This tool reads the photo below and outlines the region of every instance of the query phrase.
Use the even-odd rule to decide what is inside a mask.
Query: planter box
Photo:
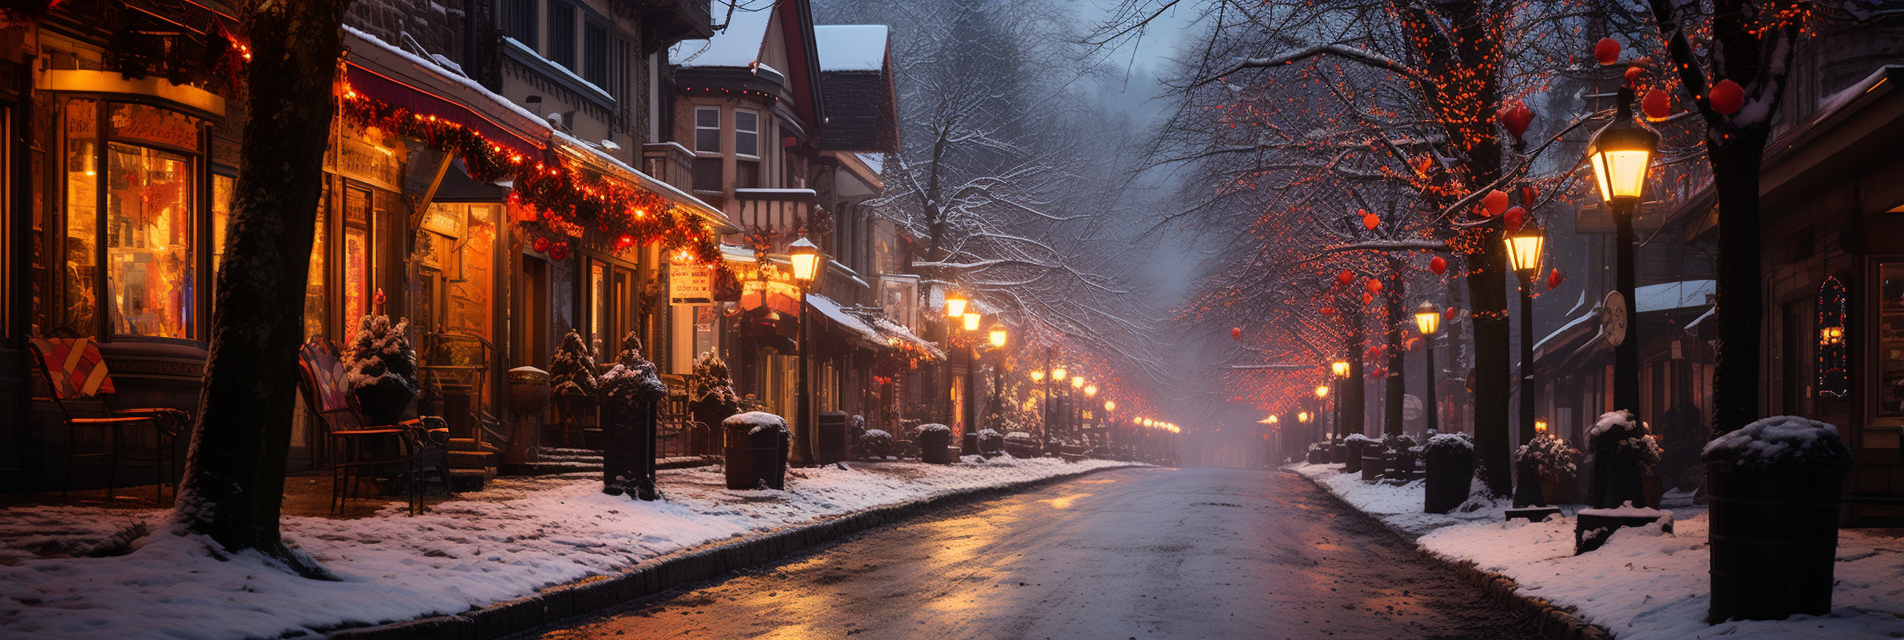
[[[1842,474],[1797,473],[1779,469],[1753,471],[1709,467],[1710,538],[1712,599],[1707,622],[1716,623],[1730,619],[1777,620],[1796,614],[1823,615],[1830,613]]]

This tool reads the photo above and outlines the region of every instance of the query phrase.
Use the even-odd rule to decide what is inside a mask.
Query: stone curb
[[[1489,599],[1516,615],[1536,617],[1539,631],[1549,640],[1611,640],[1614,635],[1599,626],[1580,620],[1566,607],[1554,605],[1544,599],[1518,594],[1518,582],[1504,575],[1480,569],[1473,561],[1457,560],[1430,551],[1414,543],[1417,537],[1353,506],[1315,479],[1293,471],[1283,471],[1307,480],[1325,495],[1336,501],[1349,511],[1368,518],[1412,544],[1417,554],[1425,559],[1445,567],[1458,576],[1482,589]]]
[[[1016,493],[1109,470],[1133,467],[1105,467],[1011,484],[954,491],[904,503],[876,507],[816,523],[784,529],[715,546],[663,555],[616,575],[587,577],[568,584],[547,587],[535,594],[452,615],[438,616],[374,626],[339,629],[326,637],[341,640],[415,639],[420,640],[489,640],[545,626],[650,595],[684,584],[702,581],[732,571],[771,562],[854,533],[921,515],[938,509]]]

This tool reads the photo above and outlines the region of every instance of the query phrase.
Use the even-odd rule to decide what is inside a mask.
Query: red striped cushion
[[[115,389],[100,352],[91,338],[30,338],[32,344],[40,354],[54,393],[60,399],[83,399],[99,394],[112,394]]]

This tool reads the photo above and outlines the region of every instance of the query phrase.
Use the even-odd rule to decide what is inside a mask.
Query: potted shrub
[[[1550,433],[1542,433],[1516,450],[1516,460],[1525,462],[1538,480],[1543,495],[1549,503],[1568,503],[1575,499],[1577,492],[1577,476],[1582,453]]]
[[[1363,458],[1366,454],[1366,449],[1372,446],[1379,446],[1379,442],[1360,433],[1347,435],[1342,441],[1346,448],[1345,471],[1352,473],[1361,473],[1363,466]]]
[[[718,429],[725,419],[740,412],[740,398],[735,391],[728,366],[716,352],[709,350],[696,357],[693,368],[690,389],[691,399],[689,409],[694,421],[708,426],[709,434],[701,437],[705,441],[694,443],[693,447],[696,453],[705,455],[712,452],[711,434]]]
[[[870,458],[885,459],[893,454],[894,438],[889,432],[879,429],[869,429],[860,435],[859,444],[859,452],[862,459]]]
[[[416,356],[406,336],[407,318],[393,323],[387,315],[367,315],[362,317],[352,343],[345,353],[346,380],[364,418],[373,425],[391,425],[401,422],[406,411],[417,395]]]
[[[1424,511],[1428,513],[1446,513],[1462,505],[1469,496],[1475,471],[1474,441],[1470,435],[1465,433],[1442,433],[1430,437],[1424,446],[1422,454],[1426,462]]]
[[[668,390],[657,374],[655,364],[642,358],[640,341],[636,333],[630,331],[622,341],[616,362],[599,380],[603,429],[606,440],[604,450],[604,493],[615,495],[630,493],[643,500],[655,500],[658,496],[655,486],[654,443],[657,402],[666,397]]]
[[[1853,463],[1852,454],[1832,425],[1795,416],[1776,416],[1714,438],[1701,452],[1708,469],[1710,515],[1711,595],[1708,623],[1716,623],[1731,619],[1781,620],[1795,614],[1824,615],[1830,613],[1842,479]]]
[[[1659,462],[1659,448],[1644,426],[1626,410],[1604,413],[1589,431],[1589,442],[1594,458],[1589,497],[1595,508],[1612,508],[1630,502],[1636,507],[1653,507],[1657,504],[1649,500],[1643,479]]]
[[[564,442],[565,446],[573,431],[580,428],[579,418],[593,411],[595,397],[599,383],[596,366],[593,356],[577,331],[571,329],[564,337],[553,356],[549,370],[554,400],[564,413]]]

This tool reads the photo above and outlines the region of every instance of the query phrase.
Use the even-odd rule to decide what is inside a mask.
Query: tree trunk
[[[1386,368],[1386,401],[1384,407],[1384,434],[1399,436],[1404,432],[1405,363],[1405,352],[1403,348],[1404,289],[1402,260],[1390,255],[1387,259],[1390,272],[1385,295],[1385,326],[1387,359]]]
[[[246,76],[249,104],[222,267],[216,281],[209,355],[199,409],[176,506],[177,520],[189,530],[207,535],[227,551],[255,550],[281,560],[306,577],[324,574],[310,559],[285,548],[280,538],[279,519],[296,392],[296,354],[303,337],[303,299],[322,183],[322,169],[335,103],[331,92],[342,40],[341,22],[351,0],[303,0],[271,3],[247,12],[244,23],[254,51]]]
[[[1764,126],[1735,131],[1722,143],[1707,142],[1714,173],[1714,191],[1719,208],[1717,274],[1717,295],[1716,334],[1712,426],[1714,434],[1740,429],[1759,417],[1760,330],[1764,312],[1760,265],[1759,183],[1762,153],[1768,134]]]
[[[1366,411],[1364,366],[1363,362],[1365,346],[1363,308],[1359,300],[1346,300],[1342,307],[1346,324],[1345,347],[1349,371],[1344,381],[1341,398],[1337,401],[1341,404],[1342,427],[1339,432],[1343,435],[1365,434],[1365,417]]]

